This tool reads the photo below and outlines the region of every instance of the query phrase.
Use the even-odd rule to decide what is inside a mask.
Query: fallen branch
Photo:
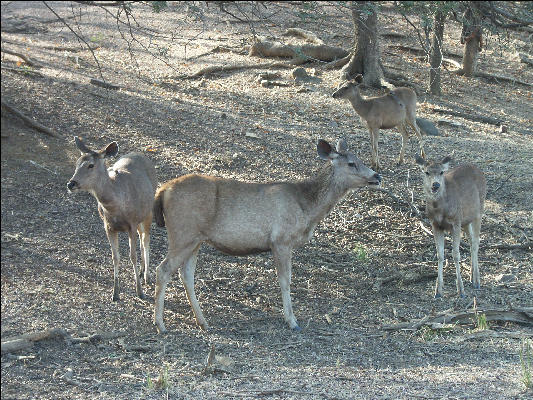
[[[42,132],[48,135],[57,138],[62,136],[57,132],[43,125],[29,117],[28,117],[20,111],[14,107],[8,104],[2,100],[1,103],[2,108],[14,114],[20,118],[29,125],[37,130]]]
[[[120,86],[108,83],[104,81],[96,79],[92,78],[94,79],[90,79],[90,83],[96,86],[102,87],[107,89],[116,90],[120,89]]]
[[[530,56],[524,53],[519,53],[519,57],[521,62],[524,63],[531,65],[533,65],[533,57]]]
[[[39,67],[41,66],[37,63],[33,61],[28,57],[25,55],[21,53],[15,52],[2,47],[1,50],[1,52],[3,52],[7,54],[13,55],[20,58],[27,64],[34,67]]]
[[[314,43],[318,45],[323,45],[324,43],[320,38],[313,33],[309,31],[303,29],[297,28],[288,28],[283,34],[283,36],[290,36],[295,37],[302,38],[312,43]]]
[[[456,324],[461,325],[466,324],[468,325],[475,324],[479,315],[483,314],[487,321],[497,321],[512,322],[526,325],[533,326],[533,307],[527,307],[525,308],[517,308],[509,310],[487,309],[483,309],[479,308],[472,311],[453,313],[455,312],[445,311],[432,316],[427,316],[417,321],[403,323],[390,325],[383,325],[381,329],[386,330],[417,330],[423,326],[431,326],[434,324]]]
[[[387,47],[412,52],[416,54],[426,55],[426,53],[423,49],[415,47],[403,45],[390,45]],[[446,51],[443,51],[442,54],[450,57],[463,58],[462,54],[455,53]]]
[[[487,330],[482,330],[460,337],[458,341],[461,342],[468,340],[476,339],[497,338],[503,338],[520,339],[533,337],[533,333],[524,332],[520,331],[510,331],[512,332],[502,331],[502,332],[486,329]]]
[[[238,51],[227,47],[221,46],[217,46],[212,49],[206,52],[200,54],[196,56],[194,56],[187,58],[187,61],[190,61],[195,60],[208,55],[218,53],[225,53],[230,52],[236,54],[243,55],[247,53],[243,50]]]
[[[499,126],[504,122],[502,119],[498,119],[470,113],[465,113],[457,111],[443,109],[434,107],[435,108],[429,108],[432,112],[449,115],[461,117],[468,120]]]
[[[513,250],[520,249],[529,250],[533,250],[533,242],[527,242],[529,243],[518,244],[514,244],[498,243],[500,244],[488,245],[482,247],[484,248],[492,248],[504,250]]]
[[[28,68],[16,68],[4,66],[2,64],[1,69],[2,69],[25,75],[33,75],[41,77],[43,77],[42,73],[38,72],[40,71],[35,71]]]
[[[60,338],[65,338],[69,336],[65,330],[58,328],[48,329],[44,331],[36,332],[8,338],[1,342],[1,354],[8,353],[32,347],[35,342],[40,341],[53,339]]]
[[[492,81],[496,83],[507,82],[515,84],[520,84],[524,86],[531,87],[533,87],[533,84],[528,82],[522,81],[513,77],[501,76],[503,75],[495,74],[491,74],[479,71],[477,71],[474,75],[474,76],[484,78],[490,81]],[[458,74],[461,71],[457,71]]]
[[[421,281],[433,279],[437,277],[437,272],[429,272],[407,271],[405,272],[397,272],[390,275],[386,277],[381,278],[377,278],[376,282],[375,282],[373,287],[375,291],[379,291],[383,285],[389,283],[393,281],[399,281],[408,284]]]
[[[278,68],[292,68],[294,67],[286,63],[276,62],[270,62],[268,63],[246,64],[238,64],[219,66],[211,66],[203,68],[198,71],[192,75],[188,75],[179,77],[177,78],[186,79],[194,79],[220,72],[227,72],[246,69]]]

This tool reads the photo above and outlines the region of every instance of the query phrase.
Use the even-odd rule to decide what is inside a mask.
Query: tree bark
[[[354,28],[354,45],[349,63],[341,70],[341,79],[350,79],[359,74],[363,74],[363,82],[368,86],[373,86],[377,87],[382,85],[384,75],[380,63],[380,58],[379,39],[377,25],[377,6],[374,2],[368,1],[353,1],[351,5]]]
[[[442,54],[443,44],[443,37],[445,18],[445,14],[438,12],[435,14],[434,25],[434,30],[433,43],[431,52],[430,73],[430,93],[436,95],[441,95],[441,67],[443,58]]]
[[[464,49],[462,65],[462,74],[469,77],[475,75],[478,55],[482,48],[482,38],[481,15],[478,8],[477,2],[470,2],[464,15],[462,32],[461,37],[461,43],[464,43]]]

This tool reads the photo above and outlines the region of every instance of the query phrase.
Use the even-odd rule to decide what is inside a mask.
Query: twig
[[[116,90],[120,89],[120,86],[118,85],[107,83],[107,82],[96,79],[95,80],[94,78],[90,80],[90,83],[96,86],[102,87],[108,89]]]
[[[1,106],[8,111],[16,115],[29,125],[37,130],[42,132],[48,135],[57,138],[62,136],[50,128],[45,126],[25,115],[20,111],[2,100],[1,102]]]
[[[1,52],[19,57],[20,58],[27,64],[34,67],[41,67],[39,64],[33,61],[28,57],[24,55],[24,54],[9,50],[3,47],[1,48]]]

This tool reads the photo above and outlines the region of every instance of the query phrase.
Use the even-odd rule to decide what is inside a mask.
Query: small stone
[[[507,125],[502,125],[504,124],[500,125],[500,133],[504,133],[508,132],[508,128]]]
[[[303,79],[308,77],[308,75],[304,67],[298,67],[294,69],[291,72],[293,79],[297,80],[298,79]]]

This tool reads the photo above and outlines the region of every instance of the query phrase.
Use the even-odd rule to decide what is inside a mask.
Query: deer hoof
[[[157,325],[159,324],[155,324],[156,328],[158,334],[164,334],[168,331],[167,330],[164,326]]]
[[[297,325],[295,326],[292,328],[291,328],[293,332],[302,332],[302,328],[301,328]]]
[[[117,294],[113,294],[112,301],[114,302],[118,302],[120,300],[120,296]]]
[[[480,284],[478,283],[474,283],[473,285],[473,289],[476,290],[480,290]]]
[[[440,293],[436,293],[434,297],[434,299],[438,299],[442,298],[442,295]]]

